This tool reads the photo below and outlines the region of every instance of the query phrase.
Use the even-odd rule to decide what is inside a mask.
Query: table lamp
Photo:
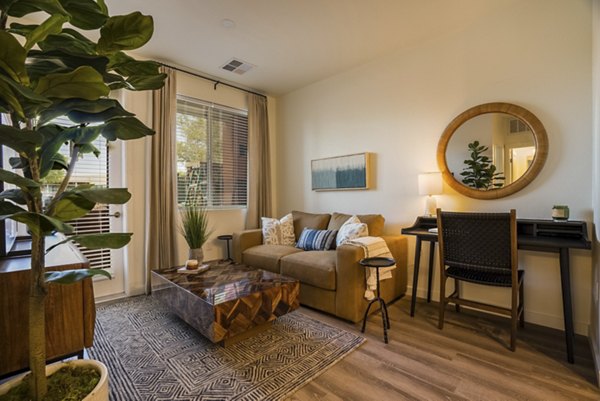
[[[428,195],[426,203],[425,212],[426,215],[431,216],[435,215],[437,206],[436,203],[436,198],[432,195],[438,195],[442,194],[443,187],[442,182],[442,177],[441,172],[432,172],[428,173],[422,173],[418,175],[418,181],[419,195]]]

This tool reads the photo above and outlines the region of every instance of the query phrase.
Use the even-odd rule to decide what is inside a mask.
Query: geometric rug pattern
[[[315,320],[297,311],[277,318],[270,328],[225,348],[209,341],[168,310],[164,305],[151,296],[141,296],[97,307],[97,313],[94,346],[88,350],[90,357],[106,364],[109,372],[110,401],[171,401],[281,400],[323,372],[365,341],[362,337]]]

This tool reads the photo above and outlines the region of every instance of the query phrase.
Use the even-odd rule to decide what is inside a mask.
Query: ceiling
[[[168,0],[107,0],[111,15],[140,11],[153,16],[155,23],[155,33],[151,41],[135,54],[183,67],[270,95],[278,96],[362,64],[392,51],[417,45],[422,42],[466,27],[485,15],[520,0]],[[256,66],[242,75],[220,69],[234,57]],[[234,27],[223,26],[223,19],[234,21]]]

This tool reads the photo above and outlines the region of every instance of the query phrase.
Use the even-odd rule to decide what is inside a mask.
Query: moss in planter
[[[94,388],[100,380],[100,373],[93,368],[85,367],[64,367],[48,377],[48,392],[43,401],[80,401],[88,395]],[[0,395],[0,401],[26,401],[30,400],[28,393],[29,374],[21,384],[15,387],[5,395]]]

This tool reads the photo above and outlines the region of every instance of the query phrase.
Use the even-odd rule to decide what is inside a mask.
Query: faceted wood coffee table
[[[299,280],[266,271],[248,267],[244,265],[223,263],[211,263],[210,269],[202,273],[192,274],[178,273],[176,268],[166,271],[152,271],[152,286],[153,296],[157,297],[181,318],[213,342],[221,342],[225,345],[259,329],[276,318],[299,308]]]

